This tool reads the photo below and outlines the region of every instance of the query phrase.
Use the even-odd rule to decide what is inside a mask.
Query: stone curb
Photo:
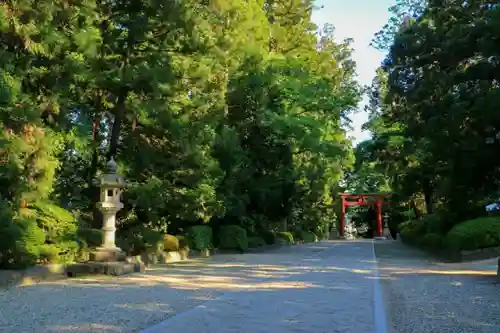
[[[268,245],[257,248],[249,248],[247,252],[245,253],[259,253],[276,250],[286,247],[289,247],[294,245],[296,244],[275,244],[271,245]]]
[[[260,253],[270,251],[277,250],[284,247],[288,247],[296,244],[275,244],[273,245],[268,245],[256,248],[249,248],[247,251],[243,252],[235,250],[222,250],[218,249],[213,253],[216,254],[239,254],[256,253]]]
[[[500,256],[500,247],[491,247],[493,248],[488,248],[471,251],[461,251],[460,253],[460,257],[461,261],[469,261],[484,260],[489,259]]]
[[[259,253],[277,250],[283,248],[291,247],[293,246],[305,244],[310,244],[319,243],[323,241],[328,241],[326,240],[317,240],[319,241],[311,242],[297,242],[293,244],[285,244],[287,243],[280,244],[266,245],[261,247],[255,248],[250,248],[246,251],[244,252],[229,250],[223,250],[217,249],[212,253],[215,254],[242,254],[255,253]]]
[[[41,265],[33,267],[23,270],[0,270],[0,287],[23,286],[29,285],[43,281],[51,281],[61,279],[66,277],[66,265],[62,264],[53,264],[49,265]]]
[[[451,252],[447,251],[443,251],[439,253],[434,254],[440,259],[447,262],[456,263],[467,262],[480,261],[500,257],[500,247],[493,247],[491,248],[487,248],[469,251]]]
[[[67,274],[68,268],[76,264],[65,265],[67,264],[51,264],[49,265],[41,265],[22,270],[0,270],[0,288],[18,287],[30,285],[46,281],[54,281],[67,278]],[[202,255],[196,251],[190,250],[187,257],[178,251],[169,252],[178,258],[176,258],[166,263],[173,263],[207,257],[206,255]],[[277,250],[281,248],[293,246],[295,244],[276,244],[274,245],[269,245],[258,248],[250,249],[244,253],[261,253],[263,252]],[[220,254],[242,254],[241,252],[233,251],[226,251],[215,249],[210,252],[210,256]],[[150,263],[154,265],[156,263]]]
[[[500,247],[493,247],[474,250],[469,251],[465,251],[453,252],[445,250],[439,251],[430,251],[418,246],[407,243],[403,241],[401,243],[405,245],[419,250],[434,256],[438,259],[446,262],[457,263],[465,262],[480,261],[500,257]]]

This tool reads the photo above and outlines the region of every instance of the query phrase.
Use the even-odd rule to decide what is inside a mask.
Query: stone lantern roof
[[[122,177],[116,173],[117,169],[117,164],[112,157],[107,164],[106,172],[99,177],[95,180],[94,185],[99,187],[114,188],[126,188],[127,184],[123,177]]]

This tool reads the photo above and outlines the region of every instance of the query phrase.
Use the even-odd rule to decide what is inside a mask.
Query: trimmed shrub
[[[251,248],[258,248],[266,245],[266,243],[263,238],[257,236],[253,236],[248,238],[248,247]]]
[[[206,225],[199,225],[197,226],[193,226],[188,229],[185,236],[186,241],[190,248],[197,250],[206,249],[213,249],[213,233],[212,228]]]
[[[129,255],[136,256],[148,250],[153,250],[159,252],[163,252],[163,240],[164,234],[158,231],[142,226],[138,226],[125,230],[118,230],[116,241],[118,247],[119,247]]]
[[[447,234],[445,240],[446,247],[450,250],[454,252],[480,249],[500,246],[500,217],[483,217],[477,219],[465,221],[454,226]]]
[[[437,214],[430,214],[423,216],[420,221],[425,225],[425,227],[426,233],[431,233],[442,234],[446,233],[447,225],[443,217]]]
[[[442,249],[443,247],[443,237],[441,234],[437,233],[429,233],[424,235],[420,241],[421,244],[424,249],[427,249],[433,251],[438,251]]]
[[[221,249],[247,251],[249,246],[248,241],[247,233],[245,229],[237,225],[228,225],[226,226],[221,226],[219,233],[219,246]]]
[[[400,224],[400,236],[403,242],[407,243],[411,245],[418,245],[421,238],[425,235],[426,231],[426,225],[420,220],[413,220]]]
[[[178,237],[172,235],[166,234],[165,233],[163,242],[164,246],[164,251],[168,251],[166,252],[173,251],[178,251],[180,248],[180,242],[178,238]]]
[[[295,243],[293,235],[291,232],[278,232],[276,235],[277,242],[281,243],[282,244],[293,244]]]

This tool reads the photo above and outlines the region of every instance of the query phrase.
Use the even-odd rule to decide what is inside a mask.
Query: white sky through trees
[[[361,84],[366,85],[370,84],[375,74],[375,71],[384,57],[384,53],[380,52],[369,46],[374,34],[387,22],[389,17],[388,8],[394,4],[396,0],[316,0],[316,5],[325,7],[315,11],[313,15],[313,20],[315,24],[322,25],[329,22],[335,26],[336,38],[340,41],[346,38],[354,38],[354,52],[353,57],[357,64],[357,70]],[[348,134],[355,137],[354,143],[356,144],[370,137],[370,133],[361,131],[361,127],[367,120],[367,115],[364,110],[365,99],[359,106],[359,111],[352,116],[354,130]]]

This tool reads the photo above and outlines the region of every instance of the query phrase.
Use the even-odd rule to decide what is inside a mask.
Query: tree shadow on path
[[[360,281],[373,272],[369,270],[353,269],[339,265],[325,266],[325,261],[337,253],[343,253],[344,260],[352,262],[357,255],[346,253],[348,243],[316,243],[285,248],[267,253],[238,255],[223,255],[171,265],[160,265],[152,267],[145,273],[118,277],[97,276],[41,283],[37,285],[9,289],[1,292],[0,332],[24,333],[35,332],[137,332],[167,318],[204,303],[211,306],[212,316],[214,311],[219,313],[219,320],[233,316],[226,311],[246,311],[247,316],[268,312],[275,313],[274,318],[254,318],[254,325],[268,326],[274,322],[282,328],[307,327],[304,333],[325,332],[325,320],[331,321],[335,316],[334,312],[343,317],[343,325],[356,325],[356,313],[341,315],[342,303],[334,300],[351,295],[354,299],[370,295],[371,290],[362,289],[362,282],[357,287],[356,280]],[[221,308],[213,300],[222,295],[231,295],[227,301],[237,299],[239,305]],[[367,243],[358,247],[352,244],[348,248],[353,251],[367,251]],[[257,305],[253,307],[243,300],[252,300]],[[297,316],[308,311],[308,316]],[[362,301],[369,305],[371,301]]]

